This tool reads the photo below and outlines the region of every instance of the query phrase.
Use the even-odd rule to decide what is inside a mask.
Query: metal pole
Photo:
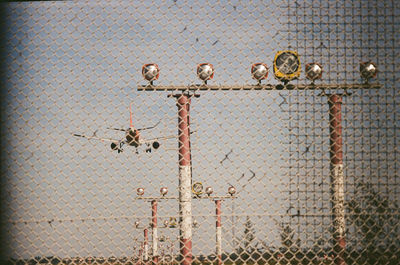
[[[235,209],[235,200],[232,200],[232,233],[233,241],[234,251],[236,254],[237,246],[237,241],[235,231],[236,224]]]
[[[145,264],[147,262],[149,257],[148,256],[148,230],[146,227],[144,230],[144,256],[143,258]]]
[[[182,93],[183,94],[173,95],[177,98],[178,116],[178,126],[179,148],[179,202],[180,224],[180,252],[183,265],[188,265],[192,263],[192,226],[191,183],[191,161],[190,138],[190,134],[188,125],[189,115],[190,95]]]
[[[292,84],[288,84],[284,85],[280,84],[276,85],[268,84],[259,84],[255,85],[251,84],[239,85],[176,85],[160,86],[138,85],[137,90],[140,91],[228,91],[249,90],[253,91],[266,90],[319,90],[342,89],[346,89],[350,90],[359,89],[365,90],[366,89],[379,89],[383,86],[379,84],[363,84],[321,84],[317,85],[313,84],[300,84],[296,85]]]
[[[221,200],[215,200],[216,208],[216,250],[217,260],[217,264],[220,265],[222,264],[222,237],[221,218]]]
[[[142,264],[143,260],[143,255],[142,257],[143,253],[143,251],[144,245],[142,241],[140,246],[139,253],[139,261],[135,264]]]
[[[152,202],[151,200],[152,212],[152,239],[153,239],[152,243],[153,257],[152,255],[153,264],[158,264],[158,258],[159,260],[158,253],[158,243],[157,224],[157,202],[158,201],[154,200]]]
[[[333,221],[333,229],[334,227],[333,235],[335,242],[334,250],[338,254],[335,258],[335,263],[343,265],[346,264],[344,260],[345,242],[345,230],[344,185],[343,160],[342,139],[341,111],[342,101],[342,94],[330,94],[328,97],[329,108],[330,140],[330,166],[331,188],[332,215]]]

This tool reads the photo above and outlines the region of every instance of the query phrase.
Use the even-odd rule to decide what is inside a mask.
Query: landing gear
[[[146,150],[144,151],[147,153],[151,153],[152,151],[151,146],[150,148],[150,144],[146,144],[147,146]]]

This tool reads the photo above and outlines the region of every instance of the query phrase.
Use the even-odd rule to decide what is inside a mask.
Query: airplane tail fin
[[[133,126],[132,115],[132,104],[131,102],[129,107],[130,117],[130,128],[134,127]]]

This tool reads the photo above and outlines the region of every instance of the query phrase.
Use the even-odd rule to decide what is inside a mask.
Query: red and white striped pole
[[[139,265],[137,264],[142,264],[143,262],[143,255],[142,257],[143,253],[143,250],[144,246],[143,241],[140,246],[139,253],[139,261],[135,264]]]
[[[220,265],[222,264],[222,236],[221,217],[221,200],[215,200],[216,208],[216,248],[217,264]]]
[[[345,241],[345,209],[344,204],[345,200],[344,193],[344,175],[343,171],[342,126],[341,122],[342,118],[341,112],[342,100],[342,94],[330,94],[328,97],[329,108],[330,142],[330,165],[331,187],[331,193],[332,211],[334,232],[333,232],[335,243],[334,249],[338,255],[335,259],[335,263],[343,265],[346,264],[344,260],[344,253],[346,244]]]
[[[177,98],[178,116],[179,158],[179,202],[180,224],[180,251],[183,265],[188,265],[192,263],[192,211],[191,198],[192,200],[191,191],[191,161],[190,138],[189,126],[188,125],[189,117],[190,95],[182,93],[183,94],[173,95]]]
[[[148,253],[148,230],[146,227],[144,230],[144,251],[143,256],[144,254],[143,258],[145,264],[147,262],[149,258]]]
[[[152,229],[152,256],[153,264],[158,264],[158,258],[159,260],[158,251],[158,242],[157,223],[157,202],[156,200],[152,200],[151,202],[152,210],[152,225],[151,223]]]

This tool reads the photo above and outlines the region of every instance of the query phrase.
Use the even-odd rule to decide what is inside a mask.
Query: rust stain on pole
[[[189,119],[189,112],[191,100],[190,101],[190,96],[184,94],[175,95],[178,99],[177,103],[178,109],[178,125],[179,147],[179,166],[190,166],[190,135],[188,123]]]
[[[341,122],[342,118],[341,115],[342,95],[333,94],[328,96],[329,108],[330,135],[330,153],[331,165],[336,165],[343,164],[342,138],[342,127]]]
[[[335,244],[334,248],[338,255],[335,259],[335,264],[346,264],[344,258],[344,253],[346,244],[345,239],[345,230],[344,185],[343,162],[342,123],[341,107],[342,105],[342,94],[332,94],[328,96],[329,109],[330,141],[330,165],[331,187],[331,193],[332,211],[334,232],[333,233]]]

